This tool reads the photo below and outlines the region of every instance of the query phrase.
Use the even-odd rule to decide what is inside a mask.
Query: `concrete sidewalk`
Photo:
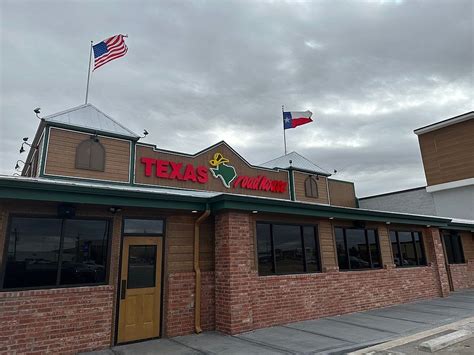
[[[207,332],[197,335],[182,336],[169,339],[161,339],[128,345],[118,346],[108,350],[88,354],[122,354],[126,355],[163,354],[343,354],[373,345],[434,328],[474,316],[474,289],[470,289],[453,293],[448,298],[438,298],[369,311],[294,323],[261,329],[233,336],[226,335],[216,332]]]

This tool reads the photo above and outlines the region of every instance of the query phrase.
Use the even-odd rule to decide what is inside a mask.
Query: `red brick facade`
[[[258,276],[258,271],[251,268],[251,259],[255,257],[250,241],[252,224],[248,214],[233,212],[219,214],[216,218],[215,236],[216,246],[216,329],[228,333],[233,334],[257,328],[308,319],[359,311],[427,298],[447,295],[449,291],[449,284],[443,261],[443,252],[438,230],[434,228],[426,229],[427,253],[431,262],[429,266],[412,268],[389,268],[381,270],[341,272],[337,271],[314,274],[309,274],[274,276]]]
[[[87,287],[11,292],[0,292],[0,353],[5,354],[23,353],[34,354],[54,353],[59,354],[74,354],[80,351],[90,351],[109,347],[111,343],[113,297],[115,297],[114,286],[97,286],[95,287]]]
[[[464,264],[453,264],[449,265],[450,270],[454,289],[455,290],[467,288],[474,288],[474,260],[471,260]]]
[[[168,275],[167,290],[167,303],[165,333],[166,337],[170,337],[187,334],[194,332],[195,275],[191,272],[187,273],[175,273]],[[203,272],[201,276],[201,325],[203,330],[212,330],[215,328],[214,285],[214,272]]]

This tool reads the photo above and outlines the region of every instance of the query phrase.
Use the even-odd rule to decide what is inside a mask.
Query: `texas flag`
[[[312,112],[308,111],[302,112],[298,112],[293,111],[289,112],[283,112],[284,128],[285,129],[289,129],[312,122],[311,115],[312,117]]]

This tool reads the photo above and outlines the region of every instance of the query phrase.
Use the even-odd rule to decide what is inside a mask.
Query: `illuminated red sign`
[[[139,160],[144,166],[145,176],[149,177],[153,175],[160,178],[183,181],[190,181],[204,184],[208,182],[209,178],[208,173],[211,172],[214,177],[220,179],[226,188],[241,188],[251,190],[255,190],[266,191],[276,193],[283,193],[287,191],[288,182],[279,180],[272,180],[263,175],[259,175],[254,177],[237,175],[236,169],[232,166],[227,164],[229,161],[223,157],[220,153],[216,153],[214,157],[210,162],[212,168],[208,168],[204,166],[195,166],[191,164],[186,164],[165,160],[143,157]]]
[[[150,177],[152,174],[153,167],[155,167],[155,175],[158,177],[168,179],[174,179],[182,181],[191,181],[205,184],[208,180],[208,172],[207,168],[203,166],[199,166],[196,168],[191,164],[183,165],[185,164],[171,161],[142,157],[140,162],[145,165],[145,176]]]

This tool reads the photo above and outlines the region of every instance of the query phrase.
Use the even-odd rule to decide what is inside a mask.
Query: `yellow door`
[[[158,237],[125,237],[123,243],[119,314],[118,343],[126,342],[158,337],[160,333],[161,278],[162,238]]]

